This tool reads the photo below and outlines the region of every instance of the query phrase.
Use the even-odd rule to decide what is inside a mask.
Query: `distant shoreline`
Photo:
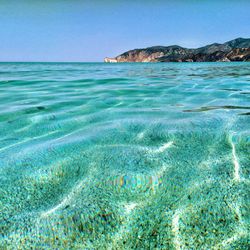
[[[202,47],[194,49],[185,48],[177,45],[167,46],[156,46],[140,49],[136,49],[128,51],[116,57],[112,58],[106,57],[103,61],[108,63],[127,62],[221,62],[250,61],[250,38],[238,38],[224,43],[223,44],[215,43]]]

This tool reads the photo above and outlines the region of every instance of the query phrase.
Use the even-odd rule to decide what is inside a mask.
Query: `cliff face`
[[[190,49],[181,47],[176,45],[172,46],[156,46],[143,49],[136,49],[128,51],[114,58],[105,58],[105,62],[201,62],[232,61],[250,61],[250,39],[238,38],[237,39],[221,44],[216,43],[199,48],[195,49]]]

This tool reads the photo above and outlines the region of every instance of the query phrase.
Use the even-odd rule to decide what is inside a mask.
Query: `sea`
[[[250,62],[223,63],[119,63],[115,64],[101,63],[0,63],[0,249],[250,249]]]

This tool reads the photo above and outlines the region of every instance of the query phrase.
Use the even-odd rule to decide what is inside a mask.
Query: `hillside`
[[[194,49],[185,48],[177,45],[169,46],[155,46],[147,48],[141,49],[136,49],[128,51],[114,58],[105,58],[104,61],[107,62],[205,62],[228,61],[250,61],[250,39],[238,38],[224,43],[223,44],[215,43],[202,47]]]

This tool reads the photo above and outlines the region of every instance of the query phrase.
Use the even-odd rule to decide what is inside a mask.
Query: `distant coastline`
[[[156,46],[140,49],[134,49],[126,52],[113,58],[106,57],[103,61],[108,63],[125,62],[220,62],[243,61],[250,61],[250,38],[238,38],[224,43],[223,44],[215,43],[202,47],[194,49],[185,48],[177,45],[167,46]]]

